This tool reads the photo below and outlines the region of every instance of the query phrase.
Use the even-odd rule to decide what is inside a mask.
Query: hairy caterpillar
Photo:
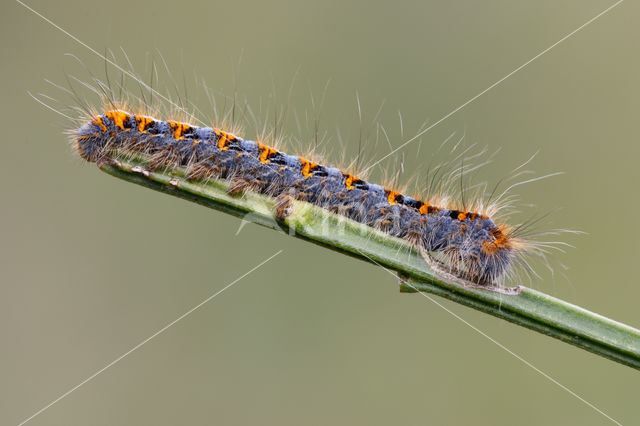
[[[243,139],[217,128],[202,127],[171,120],[163,121],[144,114],[131,113],[118,109],[110,109],[101,114],[92,115],[79,129],[72,133],[72,143],[81,157],[90,162],[103,163],[111,161],[119,155],[142,154],[149,158],[147,167],[152,170],[164,167],[185,167],[187,179],[200,180],[213,178],[226,179],[231,183],[230,193],[237,194],[250,190],[278,198],[276,218],[281,220],[286,217],[291,199],[305,201],[405,240],[418,249],[428,262],[435,261],[425,253],[439,253],[456,277],[473,285],[495,288],[495,282],[512,268],[529,246],[526,242],[517,237],[510,226],[498,223],[489,214],[496,211],[496,205],[483,206],[479,201],[473,209],[461,209],[439,204],[434,200],[419,200],[386,187],[363,180],[346,171],[316,163],[299,156],[289,155],[262,143]]]

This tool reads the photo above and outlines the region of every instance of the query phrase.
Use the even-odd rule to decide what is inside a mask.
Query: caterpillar
[[[420,200],[390,188],[361,179],[347,171],[308,160],[302,156],[290,155],[257,141],[246,140],[218,128],[203,127],[172,120],[160,120],[148,115],[128,112],[121,109],[106,109],[103,113],[90,116],[71,136],[72,144],[79,155],[86,161],[100,164],[107,163],[124,154],[142,154],[149,157],[148,166],[150,170],[169,167],[184,167],[189,180],[225,179],[231,183],[229,193],[236,195],[248,191],[254,191],[277,198],[275,217],[283,221],[290,210],[292,200],[305,201],[407,241],[421,253],[430,266],[438,266],[439,262],[429,254],[438,254],[444,258],[452,277],[474,286],[496,288],[495,283],[519,261],[530,245],[514,233],[514,228],[493,219],[489,213],[496,210],[496,204],[485,206],[476,202],[476,209],[456,209],[429,199]]]

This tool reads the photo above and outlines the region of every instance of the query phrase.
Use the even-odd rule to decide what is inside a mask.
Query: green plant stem
[[[522,291],[516,295],[506,295],[482,289],[465,287],[459,284],[445,281],[432,271],[417,252],[404,241],[390,236],[364,225],[304,202],[294,202],[292,213],[282,223],[274,220],[275,202],[273,198],[250,192],[236,198],[228,194],[229,182],[214,179],[204,182],[186,180],[182,169],[149,172],[144,169],[146,162],[142,159],[129,159],[99,166],[102,170],[118,178],[195,202],[292,235],[398,272],[404,278],[399,287],[402,292],[425,292],[437,295],[547,335],[623,364],[640,370],[640,331],[582,308],[532,289],[521,287]]]

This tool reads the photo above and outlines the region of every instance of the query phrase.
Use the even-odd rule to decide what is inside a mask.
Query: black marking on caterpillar
[[[290,210],[290,198],[305,201],[405,240],[418,248],[428,262],[427,252],[440,253],[457,272],[452,277],[471,281],[477,286],[491,287],[514,263],[522,250],[523,242],[514,236],[507,225],[500,225],[487,215],[478,212],[457,210],[431,204],[356,177],[340,169],[315,163],[301,157],[286,154],[259,142],[245,140],[219,129],[195,126],[174,121],[157,120],[151,117],[118,110],[109,110],[83,125],[72,137],[75,146],[81,157],[90,162],[107,162],[120,152],[142,153],[151,157],[148,168],[173,167],[186,167],[188,180],[204,180],[215,177],[230,180],[232,194],[250,190],[278,198],[276,217],[280,220],[284,219]]]

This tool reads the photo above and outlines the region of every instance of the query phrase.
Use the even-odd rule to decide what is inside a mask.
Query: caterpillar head
[[[71,139],[74,146],[79,155],[84,159],[90,162],[96,162],[102,157],[105,147],[105,139],[104,134],[107,130],[106,126],[99,115],[93,121],[84,125],[73,134]]]
[[[498,226],[492,220],[487,218],[479,221],[475,224],[468,226],[463,235],[451,244],[444,252],[454,266],[468,276],[470,280],[479,284],[493,284],[511,268],[518,254],[517,241],[510,236],[509,229],[505,226]]]

